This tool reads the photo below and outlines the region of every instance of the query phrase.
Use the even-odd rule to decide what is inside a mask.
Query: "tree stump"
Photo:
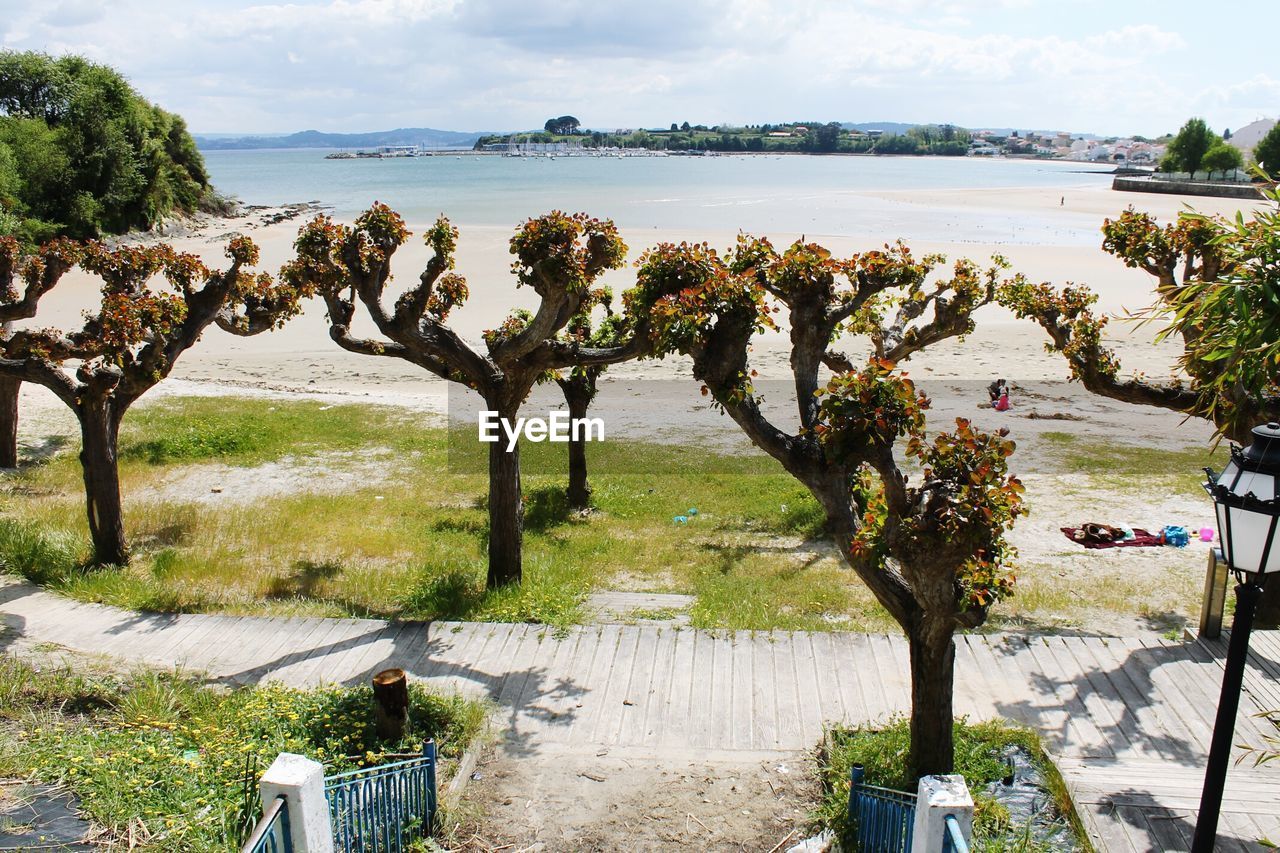
[[[377,735],[382,739],[397,741],[405,736],[408,726],[409,697],[406,674],[401,668],[391,668],[378,673],[371,679],[374,698],[375,724]]]

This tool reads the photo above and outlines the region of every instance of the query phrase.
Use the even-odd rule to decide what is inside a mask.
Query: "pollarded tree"
[[[1093,311],[1098,296],[1085,286],[1055,287],[1022,283],[1002,289],[999,300],[1021,317],[1034,320],[1050,335],[1049,349],[1064,354],[1073,378],[1094,393],[1120,401],[1155,406],[1210,420],[1221,435],[1247,445],[1253,425],[1280,417],[1280,318],[1277,271],[1280,267],[1280,207],[1245,221],[1185,213],[1174,223],[1160,225],[1152,216],[1129,209],[1114,220],[1105,220],[1103,249],[1131,267],[1144,270],[1155,278],[1155,303],[1132,318],[1167,322],[1156,340],[1179,339],[1183,351],[1177,363],[1186,376],[1161,381],[1143,376],[1123,377],[1120,360],[1101,340],[1109,318]]]
[[[1274,187],[1265,191],[1273,206],[1246,220],[1182,213],[1176,223],[1161,225],[1148,215],[1129,209],[1117,219],[1103,222],[1104,249],[1131,267],[1142,269],[1156,278],[1155,303],[1134,317],[1168,324],[1156,334],[1157,341],[1177,339],[1183,348],[1177,363],[1186,377],[1160,381],[1141,376],[1122,377],[1120,360],[1101,340],[1108,318],[1093,313],[1097,296],[1084,286],[1019,285],[1002,291],[999,299],[1021,316],[1036,321],[1050,336],[1049,349],[1065,355],[1073,378],[1093,393],[1126,402],[1156,406],[1209,420],[1219,435],[1244,446],[1251,442],[1251,428],[1259,423],[1280,420],[1280,197]],[[1256,617],[1263,625],[1280,625],[1280,586],[1272,585],[1264,594]]]
[[[25,254],[14,237],[0,237],[0,343],[11,335],[13,322],[34,317],[40,300],[78,260],[81,250],[79,245],[69,240],[57,240],[43,246],[35,254]],[[22,381],[0,373],[0,469],[17,467],[18,399]],[[19,281],[22,285],[20,293],[17,285]]]
[[[972,331],[972,311],[994,299],[1002,264],[985,271],[964,260],[956,264],[949,278],[932,281],[937,255],[917,261],[902,244],[838,261],[820,246],[797,243],[779,255],[767,241],[744,238],[725,258],[703,245],[660,245],[642,257],[637,287],[625,297],[628,314],[647,324],[653,355],[682,352],[692,357],[694,376],[749,437],[810,491],[824,511],[828,528],[842,556],[906,633],[910,649],[912,695],[910,767],[918,775],[949,772],[953,765],[954,631],[982,624],[992,603],[1012,592],[1011,550],[1003,535],[1023,511],[1020,483],[1008,474],[1006,461],[1014,446],[1003,434],[985,435],[960,418],[954,431],[926,441],[924,419],[928,401],[895,365],[930,344]],[[755,393],[749,359],[752,338],[774,324],[774,313],[786,314],[790,338],[790,362],[800,427],[791,434],[770,420]],[[877,354],[858,370],[829,348],[841,331],[869,337]],[[922,469],[914,485],[894,453],[899,445]],[[824,364],[836,371],[826,382],[819,377]]]
[[[468,298],[465,279],[452,272],[458,231],[442,216],[424,236],[434,253],[417,282],[389,305],[384,303],[393,254],[411,235],[397,213],[377,203],[348,227],[321,216],[304,226],[296,242],[297,257],[282,270],[282,278],[304,290],[314,289],[324,297],[329,313],[331,337],[344,349],[361,354],[404,359],[448,380],[461,383],[481,394],[487,408],[512,424],[536,381],[549,371],[620,362],[640,355],[639,336],[620,346],[596,348],[560,335],[590,300],[591,285],[605,270],[621,266],[627,249],[611,222],[555,212],[525,222],[509,242],[518,286],[530,286],[541,299],[536,314],[513,315],[497,329],[485,334],[486,352],[473,348],[446,324],[450,311]],[[493,587],[521,582],[523,517],[518,444],[511,450],[501,441],[489,445],[489,524],[488,585]],[[358,302],[363,306],[381,337],[361,339],[350,330]]]
[[[120,565],[128,561],[118,474],[118,431],[124,415],[133,403],[167,376],[178,359],[212,323],[234,334],[249,335],[272,329],[299,310],[299,290],[278,288],[266,274],[253,275],[244,268],[256,264],[259,250],[247,237],[237,237],[226,248],[231,263],[226,271],[209,270],[196,256],[177,252],[167,245],[111,249],[94,242],[77,251],[64,243],[52,253],[45,268],[70,265],[78,251],[80,265],[103,280],[101,305],[87,316],[82,328],[66,333],[52,329],[19,329],[0,340],[0,377],[45,385],[75,413],[81,427],[81,454],[89,528],[96,563]],[[158,275],[168,285],[163,291],[150,285]]]

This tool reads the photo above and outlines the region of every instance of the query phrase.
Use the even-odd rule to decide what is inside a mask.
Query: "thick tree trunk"
[[[373,677],[371,685],[373,690],[376,732],[382,740],[398,741],[404,737],[408,729],[408,720],[409,698],[406,673],[403,669],[394,668],[381,671]]]
[[[84,401],[79,411],[82,435],[81,460],[85,485],[89,529],[94,551],[94,563],[98,565],[125,565],[128,561],[128,551],[124,531],[122,505],[119,483],[117,446],[120,416],[109,401]]]
[[[908,631],[912,685],[911,744],[910,767],[915,777],[952,773],[954,765],[953,721],[953,698],[955,650],[951,630],[923,625]]]
[[[581,437],[582,431],[571,430],[568,448],[569,477],[567,495],[568,506],[576,510],[587,510],[590,506],[591,491],[588,480],[586,453],[586,441]],[[571,384],[564,387],[564,392],[572,423],[586,418],[590,400],[580,389]]]
[[[487,583],[490,589],[522,582],[522,555],[523,511],[519,462],[519,445],[508,452],[504,433],[503,440],[489,444],[489,555]],[[515,412],[505,413],[501,416],[514,422]]]
[[[18,463],[17,447],[18,399],[21,384],[20,380],[0,376],[0,468],[16,468]]]

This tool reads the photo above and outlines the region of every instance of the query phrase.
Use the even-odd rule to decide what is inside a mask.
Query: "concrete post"
[[[1207,639],[1216,639],[1220,636],[1228,588],[1228,568],[1220,550],[1212,547],[1209,551],[1208,562],[1199,628],[1199,635]]]
[[[940,853],[943,849],[944,838],[946,834],[945,818],[950,814],[958,819],[963,837],[968,841],[972,838],[974,803],[962,775],[923,776],[919,781],[911,853]]]
[[[324,791],[324,766],[299,754],[280,753],[261,778],[260,787],[262,802],[268,804],[281,794],[286,798],[294,853],[334,853],[333,836],[328,805]]]

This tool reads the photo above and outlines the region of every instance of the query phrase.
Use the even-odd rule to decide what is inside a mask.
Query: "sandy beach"
[[[210,329],[152,396],[179,394],[320,394],[342,399],[361,398],[443,415],[449,404],[448,384],[399,359],[362,357],[343,351],[329,340],[323,303],[315,299],[280,331],[245,339]],[[1038,328],[993,305],[978,312],[978,330],[964,342],[949,341],[915,357],[905,367],[935,399],[935,419],[972,414],[972,403],[982,400],[980,386],[1000,375],[1017,383],[1042,385],[1074,408],[1100,406],[1108,416],[1092,430],[1090,420],[1072,428],[1132,440],[1152,436],[1143,420],[1154,415],[1175,426],[1159,440],[1181,445],[1202,440],[1207,431],[1171,415],[1101,401],[1065,384],[1067,372],[1061,357],[1044,351],[1045,336]],[[1239,201],[1114,192],[1107,189],[1016,188],[997,190],[915,190],[859,194],[902,208],[929,233],[944,232],[953,218],[996,211],[1034,219],[1042,228],[1060,225],[1064,233],[1096,232],[1102,221],[1131,205],[1168,221],[1189,203],[1201,211],[1229,215],[1242,208]],[[984,261],[999,252],[1033,281],[1088,283],[1100,296],[1099,309],[1114,315],[1149,304],[1152,282],[1146,273],[1128,268],[1100,250],[1101,234],[1093,245],[1028,244],[994,239],[988,243],[917,241],[909,244],[918,255],[932,252]],[[732,431],[732,424],[707,415],[684,358],[633,362],[610,369],[598,407],[613,412],[618,435],[660,435],[691,430]],[[536,295],[515,287],[507,245],[512,229],[461,223],[456,269],[467,278],[471,293],[468,303],[452,315],[451,324],[470,342],[482,350],[481,333],[497,324],[514,308],[536,308]],[[292,242],[310,211],[281,220],[281,209],[248,209],[234,219],[204,220],[169,241],[179,250],[195,253],[216,267],[226,262],[221,252],[231,235],[250,235],[261,248],[260,269],[273,272],[292,256]],[[34,324],[72,327],[94,303],[99,282],[87,273],[75,269],[44,299]],[[1117,318],[1109,332],[1126,369],[1158,377],[1172,374],[1176,347],[1151,345],[1151,329],[1136,330]],[[728,248],[735,233],[624,229],[631,263],[657,242],[702,241]],[[766,335],[757,342],[751,359],[763,380],[788,380],[786,340],[780,335]],[[684,405],[664,406],[665,418],[655,422],[637,383],[684,379],[689,395]],[[45,389],[24,386],[25,429],[38,429],[48,418],[72,425]],[[878,247],[890,238],[882,234],[804,234],[842,256]],[[415,280],[429,254],[417,236],[429,222],[410,222],[416,236],[395,255],[395,273],[402,280]],[[633,264],[603,277],[619,294],[634,282]],[[675,399],[683,385],[663,383],[662,397]],[[801,234],[767,234],[780,247]],[[372,327],[358,314],[356,332],[372,333]],[[850,353],[859,352],[857,340],[841,344]]]
[[[1177,585],[1192,588],[1203,569],[1204,544],[1185,549],[1123,549],[1119,552],[1087,552],[1063,540],[1058,527],[1090,520],[1121,521],[1151,529],[1178,522],[1194,529],[1212,522],[1209,502],[1176,495],[1087,494],[1087,481],[1061,473],[1055,442],[1041,439],[1045,433],[1065,433],[1084,441],[1207,451],[1211,428],[1163,410],[1110,402],[1069,383],[1062,357],[1045,352],[1041,330],[994,307],[981,311],[977,332],[964,342],[949,341],[911,360],[905,367],[933,399],[930,428],[945,429],[964,416],[986,429],[1008,427],[1020,446],[1013,467],[1027,481],[1032,516],[1018,524],[1012,537],[1028,565],[1083,583],[1146,583],[1152,591],[1149,612],[1168,613],[1181,608]],[[323,305],[314,301],[281,331],[243,340],[212,329],[140,406],[171,396],[210,395],[313,399],[404,407],[432,420],[475,410],[468,393],[397,359],[348,355],[329,340]],[[610,438],[712,444],[732,453],[754,451],[731,420],[709,409],[683,358],[626,363],[607,372],[591,415],[605,418]],[[1075,190],[1068,200],[1058,191],[1016,189],[1003,191],[879,193],[881,201],[909,207],[914,216],[942,220],[976,209],[1009,211],[1078,232],[1082,219],[1094,229],[1130,204],[1168,220],[1188,201],[1203,211],[1232,215],[1238,207],[1225,200]],[[998,251],[1033,280],[1088,282],[1099,294],[1102,310],[1115,313],[1147,304],[1152,283],[1144,272],[1126,268],[1095,245],[1032,245],[994,240],[986,244],[934,242],[912,244],[913,250],[984,259]],[[516,289],[509,271],[508,229],[459,223],[458,270],[468,277],[472,298],[452,323],[474,344],[513,307],[534,308],[533,293]],[[209,503],[264,499],[285,491],[327,490],[349,466],[326,464],[287,470],[229,469],[194,471],[166,487],[165,499]],[[236,219],[208,222],[171,242],[218,264],[224,242],[235,233],[247,233],[262,247],[262,269],[273,271],[288,259],[301,219],[269,223],[277,211],[258,209]],[[23,387],[21,441],[28,448],[48,447],[56,435],[77,441],[75,419],[46,390],[28,385]],[[751,354],[768,407],[781,424],[793,422],[785,341],[776,335],[760,341]],[[1126,368],[1157,376],[1170,375],[1177,349],[1151,345],[1150,330],[1133,330],[1115,321],[1111,336]],[[47,297],[38,323],[67,326],[92,304],[96,281],[77,270]],[[653,230],[624,232],[632,260],[658,241],[705,240],[719,246],[731,246],[735,234]],[[804,235],[839,253],[851,253],[883,244],[883,235]],[[1014,410],[1001,414],[984,407],[984,385],[997,375],[1014,382]],[[1144,615],[1123,616],[1102,610],[1090,617],[1090,631],[1149,631]],[[415,279],[426,259],[427,251],[416,239],[396,255],[396,271],[403,281]],[[556,388],[537,390],[525,411],[559,407]],[[617,293],[633,282],[633,266],[606,276]],[[770,234],[777,246],[800,235]],[[209,477],[221,484],[218,496],[210,498]]]

